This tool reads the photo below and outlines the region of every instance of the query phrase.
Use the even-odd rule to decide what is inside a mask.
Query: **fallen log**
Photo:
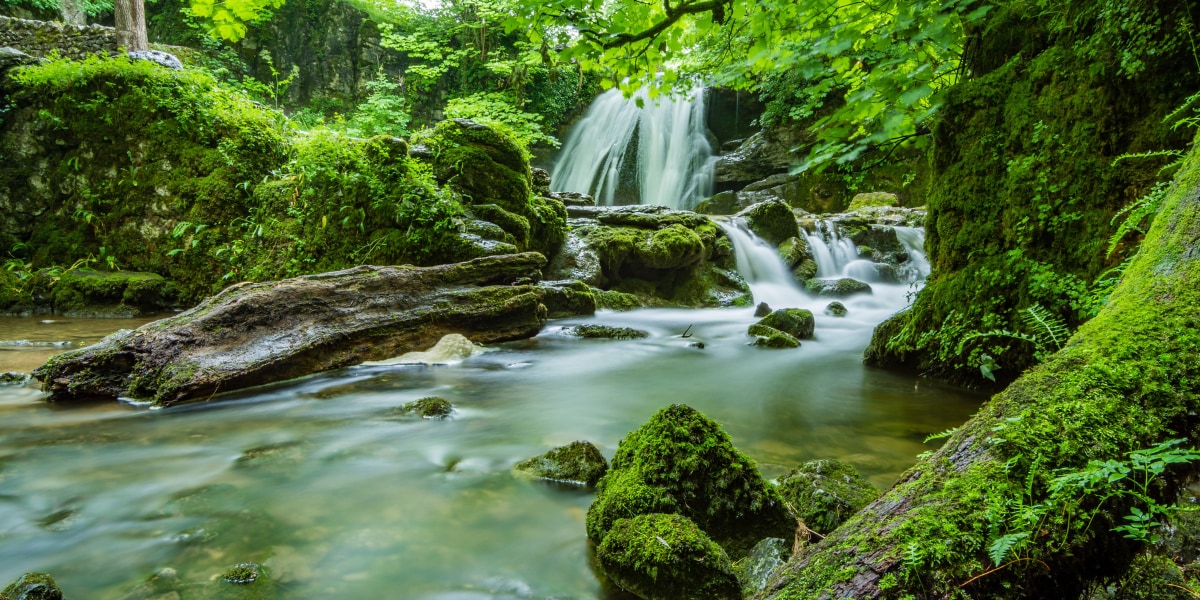
[[[216,394],[426,349],[448,333],[459,333],[480,344],[533,337],[545,323],[546,309],[541,301],[546,289],[533,284],[547,260],[539,253],[526,253],[479,258],[468,262],[430,267],[361,266],[341,271],[264,283],[243,283],[231,286],[190,310],[131,330],[122,330],[89,347],[58,355],[34,372],[53,401],[126,397],[151,401],[160,406],[209,397]]]
[[[1098,315],[1079,329],[1063,348],[991,399],[936,452],[922,460],[891,489],[818,544],[796,555],[758,597],[791,600],[814,598],[1073,598],[1122,571],[1142,545],[1114,528],[1137,523],[1138,513],[1154,515],[1151,505],[1170,506],[1181,484],[1197,470],[1195,464],[1165,465],[1144,492],[1120,468],[1138,468],[1131,453],[1186,437],[1183,446],[1196,447],[1200,422],[1200,150],[1193,150],[1180,170],[1143,245]],[[1069,476],[1094,470],[1108,462],[1113,473],[1089,486],[1053,489]]]

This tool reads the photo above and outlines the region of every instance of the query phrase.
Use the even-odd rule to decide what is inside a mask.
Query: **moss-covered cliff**
[[[1106,289],[1093,283],[1105,270],[1122,263],[1121,251],[1109,257],[1106,242],[1116,228],[1111,221],[1120,209],[1150,191],[1167,159],[1117,159],[1124,154],[1181,148],[1187,139],[1163,119],[1200,87],[1193,49],[1181,24],[1190,21],[1186,2],[1087,2],[1061,2],[1062,14],[1042,11],[1037,2],[1019,2],[995,10],[971,39],[966,58],[973,76],[951,90],[934,133],[927,244],[934,272],[912,308],[880,326],[866,355],[869,364],[910,366],[927,373],[967,383],[983,383],[978,365],[994,359],[1001,381],[1013,379],[1034,361],[1038,345],[1007,335],[971,335],[996,330],[1035,336],[1044,333],[1023,325],[1020,311],[1038,304],[1073,328],[1094,314],[1104,300]]]

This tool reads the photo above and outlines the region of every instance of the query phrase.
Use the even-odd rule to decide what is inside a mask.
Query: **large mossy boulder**
[[[799,225],[795,215],[787,204],[776,200],[772,200],[756,204],[738,213],[735,217],[744,219],[748,227],[757,235],[772,246],[777,246],[791,238],[797,238],[800,234]]]
[[[51,576],[47,574],[34,572],[24,574],[6,587],[0,593],[0,600],[63,600],[63,593]]]
[[[820,297],[843,298],[859,294],[868,294],[872,292],[870,285],[864,282],[851,278],[827,279],[814,279],[805,281],[805,289],[810,293]]]
[[[620,587],[644,599],[665,600],[737,600],[742,599],[741,588],[727,553],[691,520],[679,514],[650,513],[618,520],[596,550],[596,555],[606,575]]]
[[[719,425],[691,407],[677,404],[661,410],[640,428],[630,433],[621,441],[607,474],[597,486],[598,494],[587,515],[587,534],[594,543],[601,545],[619,520],[652,513],[673,513],[687,517],[735,559],[742,557],[760,540],[769,537],[792,538],[796,525],[779,493],[760,476],[754,463],[736,449]]]
[[[786,308],[775,310],[760,320],[758,324],[770,327],[787,333],[799,339],[811,339],[814,333],[815,321],[813,314],[808,309]]]
[[[536,478],[559,482],[570,483],[587,486],[595,486],[608,470],[608,462],[593,443],[585,441],[576,441],[566,445],[555,448],[542,455],[519,462],[512,468],[516,471]]]
[[[836,459],[825,459],[805,463],[789,473],[779,481],[779,491],[799,517],[809,529],[822,535],[826,535],[855,513],[879,496],[879,491],[860,475],[851,465]]]
[[[599,306],[625,308],[639,305],[708,307],[749,304],[749,288],[734,269],[732,247],[723,231],[705,217],[690,212],[672,210],[661,206],[647,205],[620,207],[571,207],[570,236],[561,253],[551,263],[548,270],[549,277],[578,279],[608,294],[597,298]]]
[[[417,140],[428,148],[435,175],[439,183],[450,186],[462,193],[465,202],[483,219],[498,225],[514,238],[518,249],[539,251],[548,256],[555,256],[565,239],[566,207],[559,199],[534,194],[532,173],[527,152],[509,137],[488,126],[465,119],[452,119],[440,123],[427,133],[416,136]]]

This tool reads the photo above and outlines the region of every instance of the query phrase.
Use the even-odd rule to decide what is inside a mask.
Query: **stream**
[[[780,274],[779,258],[733,224],[726,224],[755,294],[777,306],[809,307],[816,316],[816,338],[791,351],[747,346],[754,309],[649,309],[554,321],[532,340],[500,344],[457,365],[353,367],[163,411],[117,403],[49,405],[34,385],[0,386],[0,581],[9,582],[28,570],[51,572],[70,599],[121,599],[150,575],[171,566],[185,582],[206,583],[230,565],[253,561],[266,566],[279,598],[379,597],[436,598],[627,598],[603,582],[591,568],[583,520],[593,495],[584,490],[526,480],[510,473],[514,463],[577,439],[591,440],[610,458],[621,438],[669,403],[687,403],[717,420],[769,478],[808,460],[834,456],[852,463],[877,486],[887,487],[927,449],[924,437],[962,423],[983,398],[908,375],[865,368],[860,358],[875,325],[907,303],[915,285],[873,282],[874,293],[843,300],[850,314],[839,319],[822,313],[827,300],[811,298]],[[0,371],[29,370],[54,353],[94,341],[117,328],[138,326],[141,321],[0,318]],[[434,420],[395,416],[391,409],[431,394],[447,398],[456,406],[452,419]],[[650,337],[633,340],[582,340],[564,332],[565,326],[592,322],[643,329]],[[823,270],[854,271],[852,261],[825,262]],[[920,237],[919,229],[899,231],[902,237]]]

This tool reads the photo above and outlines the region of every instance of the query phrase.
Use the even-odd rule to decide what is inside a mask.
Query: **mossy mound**
[[[791,238],[796,238],[800,235],[798,222],[792,210],[786,203],[776,200],[772,200],[753,205],[738,213],[735,217],[744,219],[751,230],[761,238],[773,246],[777,246]]]
[[[554,319],[589,315],[593,315],[597,308],[597,300],[596,295],[591,288],[581,281],[572,280],[569,281],[541,282],[538,287],[539,298],[541,302],[547,309],[547,318]]]
[[[815,263],[812,252],[806,238],[799,236],[794,236],[783,241],[778,247],[778,251],[782,259],[789,269],[794,269],[801,266],[806,261],[813,263],[814,272],[815,274]]]
[[[612,461],[609,472],[597,487],[598,494],[587,515],[587,536],[597,544],[602,543],[618,520],[650,513],[677,513],[691,519],[734,558],[743,557],[756,542],[767,537],[791,537],[796,523],[788,513],[778,492],[761,478],[754,463],[737,450],[720,426],[693,408],[676,404],[661,410],[645,424],[622,440]]]
[[[62,600],[64,596],[61,590],[51,576],[46,573],[26,573],[0,591],[0,600]]]
[[[597,557],[607,576],[620,587],[642,598],[669,600],[684,600],[705,599],[718,600],[742,598],[740,586],[725,551],[690,520],[682,515],[653,513],[618,520],[596,550]]]
[[[812,312],[806,309],[786,308],[775,310],[761,319],[757,324],[773,328],[786,333],[798,339],[812,339],[815,326],[815,320]]]
[[[805,289],[810,293],[822,297],[845,298],[856,294],[871,293],[871,288],[869,284],[850,278],[841,278],[836,280],[810,279],[805,282]]]
[[[527,152],[511,139],[493,128],[465,119],[454,119],[441,122],[429,132],[419,135],[415,138],[429,149],[434,173],[438,181],[460,192],[466,204],[480,208],[475,210],[481,218],[496,224],[513,237],[518,250],[535,250],[551,258],[559,251],[566,237],[566,207],[559,199],[534,194],[532,173]]]
[[[270,600],[277,597],[276,587],[274,581],[265,568],[256,563],[249,562],[233,565],[223,571],[215,581],[203,587],[199,596],[205,600]]]
[[[574,207],[570,239],[561,254],[552,261],[548,272],[551,277],[577,278],[605,292],[617,292],[623,295],[606,294],[597,298],[599,307],[624,310],[638,306],[674,306],[707,307],[749,304],[749,288],[733,269],[732,248],[722,231],[704,217],[685,211],[675,211],[659,206],[630,206],[626,207]]]
[[[398,409],[399,413],[407,415],[416,416],[429,419],[441,419],[446,418],[452,414],[453,410],[452,404],[446,399],[439,397],[426,397],[414,401],[408,402]]]
[[[796,348],[800,347],[801,343],[795,336],[775,328],[759,323],[755,323],[748,327],[747,333],[755,338],[751,345],[781,349]]]
[[[836,459],[825,459],[805,463],[792,471],[779,481],[779,490],[781,494],[808,528],[822,535],[826,535],[855,513],[879,496],[879,492],[850,465]]]
[[[519,472],[538,478],[561,482],[574,483],[587,486],[595,486],[608,470],[608,462],[592,443],[585,441],[576,441],[564,446],[555,448],[538,457],[534,457],[516,464],[513,469]]]
[[[162,311],[170,308],[174,301],[176,292],[172,284],[157,274],[125,271],[103,272],[90,269],[72,269],[62,274],[51,290],[55,313],[73,317],[130,317]]]
[[[852,212],[867,207],[893,207],[900,206],[899,198],[896,194],[888,192],[869,192],[856,194],[851,200],[846,212]]]
[[[824,313],[830,316],[843,317],[848,313],[847,308],[840,302],[835,301],[828,304],[824,309]]]
[[[580,325],[567,328],[563,331],[578,337],[597,339],[638,339],[648,337],[648,332],[626,327],[609,326],[592,324],[594,325]]]

